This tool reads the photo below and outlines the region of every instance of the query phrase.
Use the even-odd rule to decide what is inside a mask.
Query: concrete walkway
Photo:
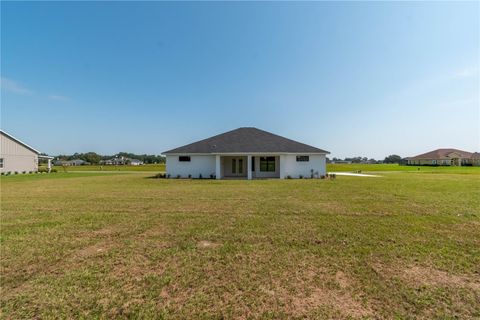
[[[334,174],[340,176],[350,176],[367,177],[383,177],[379,175],[365,174],[358,173],[342,172],[330,172],[327,174]]]

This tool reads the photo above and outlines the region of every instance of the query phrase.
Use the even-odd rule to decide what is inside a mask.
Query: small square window
[[[297,156],[296,159],[297,162],[309,162],[309,156]]]
[[[179,156],[179,162],[190,162],[191,160],[190,156]]]
[[[4,166],[4,159],[2,158],[0,158],[0,168],[3,168]]]

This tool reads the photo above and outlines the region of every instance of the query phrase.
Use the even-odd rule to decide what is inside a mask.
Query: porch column
[[[285,169],[286,159],[286,155],[280,155],[279,158],[279,173],[280,171],[279,177],[280,179],[284,179],[285,177]]]
[[[52,172],[51,171],[51,160],[49,157],[47,160],[47,165],[48,173]]]
[[[250,180],[252,179],[252,157],[253,156],[249,155],[247,157],[247,179]]]
[[[216,155],[216,162],[215,171],[216,179],[221,179],[221,157],[220,155]]]

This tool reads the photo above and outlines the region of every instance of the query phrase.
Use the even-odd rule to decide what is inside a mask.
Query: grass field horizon
[[[444,173],[450,172],[455,173],[480,173],[480,167],[464,166],[410,166],[394,164],[327,164],[327,172],[354,172],[358,171],[367,172],[380,172],[401,171],[410,172],[429,173],[433,172]],[[166,172],[166,164],[147,164],[138,166],[126,165],[117,166],[109,165],[103,165],[67,166],[68,167],[56,166],[52,167],[59,172],[95,171],[115,172],[118,171],[134,171],[139,172],[143,171],[154,172]],[[191,176],[196,176],[193,172]]]
[[[203,180],[151,179],[155,172],[76,172],[1,177],[1,313],[4,318],[156,318],[162,319],[211,318],[311,319],[412,318],[480,318],[480,189],[479,168],[469,168],[421,167],[432,171],[426,172],[377,170],[382,178],[370,178],[339,176],[334,180]],[[368,170],[352,166],[338,171]]]

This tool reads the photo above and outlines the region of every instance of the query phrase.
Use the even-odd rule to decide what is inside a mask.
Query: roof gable
[[[34,152],[38,154],[40,154],[40,152],[27,144],[9,134],[2,130],[0,130],[0,134],[1,134],[17,143]]]
[[[210,153],[214,154],[219,153],[263,153],[328,153],[330,152],[289,139],[252,127],[243,127],[199,141],[177,148],[164,152],[164,154],[187,153],[191,154],[198,153]]]
[[[469,152],[456,149],[449,148],[447,149],[439,149],[415,156],[410,158],[412,160],[421,160],[426,159],[424,160],[439,159],[449,159],[458,157],[463,158],[470,158],[472,154]]]

